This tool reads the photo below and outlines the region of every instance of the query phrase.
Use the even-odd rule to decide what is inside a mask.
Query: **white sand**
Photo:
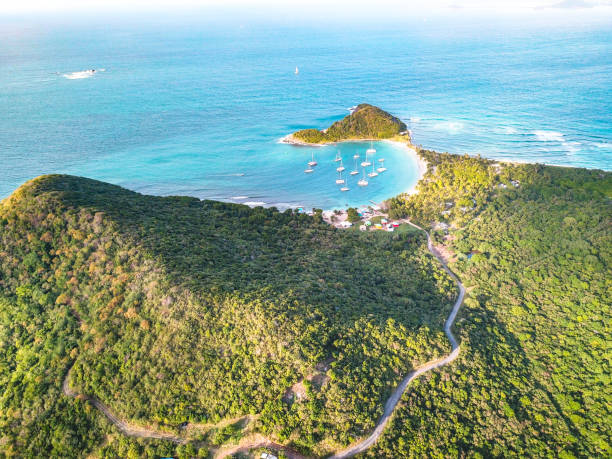
[[[413,157],[417,163],[418,171],[418,176],[417,180],[411,187],[407,189],[404,193],[410,195],[418,193],[417,187],[418,183],[424,176],[427,171],[428,167],[427,162],[420,157],[417,153],[415,148],[403,142],[391,140],[384,140],[385,142],[389,142],[404,148],[408,155]]]

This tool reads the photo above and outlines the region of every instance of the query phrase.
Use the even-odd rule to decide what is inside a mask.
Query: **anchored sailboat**
[[[361,164],[362,167],[366,167],[371,165],[372,164],[369,160],[368,162],[368,152],[367,150],[366,153],[365,162],[364,160]]]
[[[338,150],[335,158],[334,161],[337,162],[342,160],[341,155],[340,157],[340,153]]]
[[[359,180],[358,183],[359,186],[363,187],[368,185],[368,182],[365,177],[365,167],[363,170],[363,175],[362,179]]]
[[[318,164],[314,159],[314,152],[312,152],[312,159],[308,164],[308,166],[313,167],[317,165]]]
[[[381,167],[380,167],[376,170],[380,173],[385,172],[387,169],[388,168],[384,167],[384,158],[382,158],[378,160],[381,164]]]
[[[349,191],[351,189],[348,186],[348,177],[347,179],[344,186],[340,188],[340,191],[343,192]]]
[[[345,170],[345,166],[344,168],[342,160],[341,158],[340,165],[336,170],[339,172],[341,172]]]
[[[339,177],[336,181],[336,184],[344,184],[345,182],[346,181],[342,178],[342,174],[343,173],[339,172]]]
[[[376,152],[376,151],[373,147],[373,142],[371,142],[371,147],[365,152],[368,154],[375,154]]]
[[[372,172],[368,173],[368,176],[372,178],[378,176],[378,174],[375,170],[375,166],[376,165],[372,164]]]
[[[359,155],[355,155],[354,158],[354,168],[350,173],[350,175],[357,175],[358,173],[358,166],[357,161],[359,157]]]

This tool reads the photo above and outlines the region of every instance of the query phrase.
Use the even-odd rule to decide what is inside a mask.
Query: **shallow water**
[[[602,26],[571,30],[510,28],[506,30],[452,31],[443,25],[413,25],[409,27],[362,27],[358,35],[349,27],[310,26],[290,27],[231,23],[211,24],[170,22],[161,27],[129,24],[31,26],[26,22],[0,25],[0,198],[5,196],[26,180],[43,173],[64,172],[109,181],[147,194],[176,194],[269,205],[331,208],[379,201],[409,188],[416,179],[416,166],[402,148],[379,142],[376,147],[389,170],[361,189],[351,179],[349,192],[341,193],[336,184],[334,156],[339,147],[349,169],[355,152],[362,153],[370,144],[345,144],[315,149],[319,164],[314,174],[303,174],[312,149],[278,144],[280,137],[303,127],[323,128],[346,115],[348,106],[369,101],[402,118],[412,131],[415,143],[444,151],[479,154],[494,158],[612,169],[612,28]],[[65,78],[72,73],[94,68],[107,70],[82,78]]]

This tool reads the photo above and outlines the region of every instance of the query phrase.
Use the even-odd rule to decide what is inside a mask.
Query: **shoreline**
[[[413,195],[418,193],[418,185],[425,175],[428,169],[428,163],[419,156],[416,148],[411,142],[411,138],[409,135],[403,136],[395,136],[391,138],[385,139],[364,138],[360,139],[348,139],[318,144],[319,143],[310,143],[294,139],[292,134],[288,134],[277,141],[280,143],[300,147],[321,147],[332,146],[342,143],[377,142],[385,142],[397,145],[404,149],[409,157],[413,157],[417,166],[417,181],[407,189],[397,194],[400,195],[404,194],[409,195]],[[390,196],[381,201],[375,204],[380,206],[383,202],[398,195]],[[323,209],[332,211],[337,209]],[[346,210],[344,207],[340,210]],[[373,204],[373,201],[368,202]]]
[[[382,141],[391,143],[402,146],[407,152],[409,156],[414,157],[417,165],[417,179],[415,183],[409,188],[401,193],[400,194],[414,195],[418,193],[418,184],[424,177],[427,172],[428,168],[428,163],[418,155],[416,148],[409,142],[391,139],[386,139]],[[394,196],[387,198],[390,199]]]

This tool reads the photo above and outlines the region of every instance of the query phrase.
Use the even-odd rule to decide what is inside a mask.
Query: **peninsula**
[[[307,145],[325,144],[350,140],[378,140],[389,139],[400,136],[409,141],[407,126],[401,120],[373,105],[363,103],[359,105],[348,115],[341,120],[335,122],[325,130],[311,129],[306,129],[298,131],[284,138],[283,141],[287,143]]]

